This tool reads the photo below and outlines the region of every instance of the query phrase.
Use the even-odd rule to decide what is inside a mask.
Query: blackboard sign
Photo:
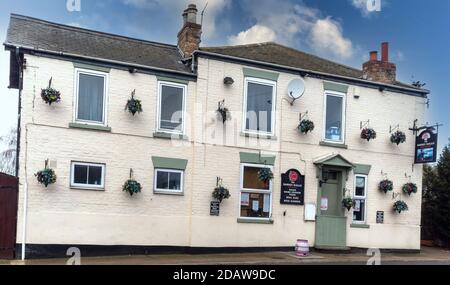
[[[434,130],[434,128],[428,128],[422,132],[416,137],[415,158],[415,164],[419,164],[430,163],[436,162],[437,158],[437,148],[438,134]]]
[[[213,216],[219,216],[220,208],[220,202],[216,201],[211,201],[210,208],[210,215]]]
[[[383,224],[384,222],[384,211],[377,211],[376,216],[376,223],[379,224]]]
[[[285,173],[281,175],[281,195],[280,202],[281,204],[304,205],[304,188],[305,176],[301,175],[299,171],[295,169],[290,169]]]

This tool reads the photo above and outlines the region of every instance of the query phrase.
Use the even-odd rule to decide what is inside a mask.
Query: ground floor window
[[[105,171],[105,165],[103,164],[88,163],[80,162],[72,162],[71,167],[71,187],[79,188],[98,189],[104,189]]]
[[[155,177],[154,190],[156,193],[175,194],[183,194],[183,187],[184,171],[179,170],[159,169],[155,169]]]
[[[353,209],[353,222],[356,223],[365,223],[366,221],[367,196],[367,176],[365,175],[356,175],[355,177],[354,190],[354,195],[355,205]]]
[[[271,217],[272,184],[272,182],[266,183],[263,182],[258,179],[258,172],[263,168],[272,168],[271,166],[243,164],[241,166],[241,178],[240,201],[240,217],[245,218],[265,218],[267,219]]]

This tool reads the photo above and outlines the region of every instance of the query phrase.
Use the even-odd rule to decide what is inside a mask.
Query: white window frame
[[[82,189],[100,190],[104,190],[105,188],[105,174],[106,166],[105,164],[97,163],[90,163],[84,162],[72,161],[71,164],[71,169],[70,186],[71,188]],[[75,167],[76,165],[89,167],[92,166],[96,167],[100,167],[102,168],[101,185],[84,184],[76,183],[74,181],[75,175]],[[87,176],[88,178],[89,176],[89,169],[88,167]]]
[[[243,107],[242,132],[246,134],[262,135],[269,136],[275,136],[276,107],[277,81],[274,81],[257,78],[251,77],[246,77],[244,81],[244,98]],[[264,85],[272,87],[273,92],[272,93],[272,99],[271,132],[266,132],[260,131],[250,130],[246,128],[247,114],[247,99],[248,87],[249,83]]]
[[[90,125],[107,126],[107,113],[108,107],[107,109],[108,103],[108,78],[109,74],[104,72],[78,68],[75,68],[75,84],[74,93],[75,91],[74,98],[75,98],[74,103],[75,104],[74,108],[73,121],[76,122],[90,124]],[[104,83],[103,106],[103,120],[102,122],[86,120],[78,119],[78,108],[79,86],[79,80],[80,74],[101,77],[104,79]]]
[[[179,134],[183,135],[185,134],[186,122],[186,103],[187,85],[185,84],[176,83],[167,81],[158,81],[158,97],[157,101],[156,124],[156,128],[157,132],[167,133],[174,134]],[[167,86],[171,87],[180,88],[183,90],[182,107],[182,122],[181,131],[174,130],[161,128],[161,116],[160,118],[161,110],[162,105],[161,107],[162,88],[163,86]]]
[[[238,203],[238,216],[240,219],[257,220],[271,220],[272,218],[273,195],[273,178],[269,183],[269,189],[267,190],[260,189],[244,188],[244,167],[268,168],[273,171],[273,166],[260,164],[241,163],[240,170],[240,187]],[[241,216],[241,207],[242,193],[249,193],[268,194],[270,195],[269,204],[270,202],[269,209],[269,217],[267,218],[253,217],[249,217]]]
[[[154,193],[160,194],[164,194],[181,195],[184,193],[184,175],[185,171],[183,170],[166,169],[162,168],[156,168],[154,171]],[[178,190],[165,189],[161,189],[157,188],[157,173],[159,172],[177,173],[181,174],[180,185],[180,189]]]
[[[346,94],[341,92],[334,91],[330,91],[326,90],[324,94],[324,98],[323,123],[323,141],[329,143],[339,144],[343,144],[345,143],[346,123]],[[327,110],[327,100],[328,96],[340,97],[343,101],[342,102],[342,115],[341,120],[342,124],[341,128],[341,139],[340,141],[332,140],[326,138],[326,134],[327,128],[326,130]]]
[[[364,200],[364,220],[362,221],[355,221],[353,218],[353,212],[352,215],[352,223],[355,224],[366,224],[367,222],[367,210],[368,204],[367,206],[368,186],[368,175],[358,174],[357,173],[354,177],[353,197],[353,199]],[[359,178],[364,178],[365,183],[364,188],[364,196],[357,196],[356,193],[356,180],[359,176]]]

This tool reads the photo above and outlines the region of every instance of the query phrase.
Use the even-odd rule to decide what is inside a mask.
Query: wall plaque
[[[300,205],[304,205],[304,190],[305,176],[301,175],[299,171],[295,169],[290,169],[285,173],[281,175],[281,194],[280,203],[283,204]]]
[[[218,201],[211,201],[210,208],[210,215],[213,216],[219,216],[220,210],[220,202]]]

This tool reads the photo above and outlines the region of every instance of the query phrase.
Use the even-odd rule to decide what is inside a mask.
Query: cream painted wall
[[[348,214],[348,246],[415,249],[420,248],[420,192],[410,197],[403,197],[410,207],[409,211],[399,215],[392,212],[393,197],[378,192],[377,185],[385,172],[395,184],[397,193],[401,191],[401,185],[410,180],[421,186],[422,168],[413,164],[414,141],[412,133],[408,129],[416,118],[422,123],[424,112],[424,99],[416,97],[359,87],[360,99],[353,99],[355,88],[351,86],[347,97],[346,142],[348,149],[319,146],[323,128],[323,80],[306,78],[306,94],[292,106],[286,100],[287,84],[297,76],[281,72],[277,87],[276,139],[271,140],[240,137],[244,81],[241,65],[200,58],[198,65],[198,81],[189,83],[187,101],[188,124],[187,128],[188,142],[152,138],[156,123],[157,81],[155,76],[112,69],[109,76],[108,124],[112,129],[111,133],[72,129],[67,128],[73,118],[74,66],[69,62],[27,55],[27,68],[24,75],[23,105],[19,211],[17,242],[22,242],[22,229],[24,182],[28,183],[28,222],[26,226],[26,242],[38,244],[158,245],[209,247],[293,246],[297,238],[308,239],[313,245],[315,222],[303,222],[304,206],[280,205],[280,174],[291,168],[298,168],[306,177],[305,203],[316,203],[318,182],[313,161],[322,156],[332,153],[339,153],[352,162],[373,165],[368,180],[368,222],[370,229],[350,228],[351,214]],[[274,224],[237,224],[239,208],[240,151],[259,152],[276,155],[272,210]],[[185,180],[184,196],[157,195],[153,193],[153,174],[152,155],[188,159]],[[70,160],[106,163],[106,191],[73,190],[69,188]],[[221,177],[231,193],[231,198],[222,202],[219,217],[209,217],[209,204],[217,176]],[[56,162],[57,183],[47,189],[37,184],[34,173],[43,167],[46,158]],[[49,77],[53,77],[53,86],[62,92],[62,101],[50,107],[42,102],[39,89],[46,87]],[[135,177],[143,186],[143,192],[132,197],[121,191],[122,184],[129,176],[129,168],[133,168]],[[134,117],[124,111],[124,106],[133,88],[143,103],[144,112]],[[299,113],[307,111],[317,128],[305,137],[297,132]],[[407,134],[407,143],[397,147],[389,142],[389,126],[398,124]],[[360,139],[360,122],[369,119],[379,138],[368,143]],[[224,99],[232,114],[232,120],[226,123],[226,129],[216,119],[217,102]],[[375,212],[385,210],[385,225],[376,225]],[[223,86],[224,76],[231,76],[236,82],[231,86]],[[350,173],[347,188],[353,188],[353,173]]]

